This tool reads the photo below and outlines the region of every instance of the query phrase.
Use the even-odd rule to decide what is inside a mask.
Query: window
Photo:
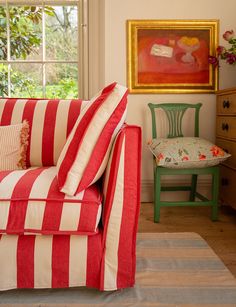
[[[54,0],[50,2],[39,2],[35,1],[22,3],[6,1],[6,5],[0,4],[0,96],[5,97],[16,97],[59,98],[63,99],[70,98],[82,97],[83,68],[80,64],[82,61],[83,49],[81,45],[83,41],[80,36],[83,36],[79,26],[82,22],[81,5],[80,1],[62,1],[58,2]]]

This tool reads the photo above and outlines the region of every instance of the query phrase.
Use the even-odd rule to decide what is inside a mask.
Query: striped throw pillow
[[[127,88],[116,83],[112,83],[96,95],[83,109],[76,122],[59,157],[57,165],[58,173],[58,182],[60,191],[70,195],[74,195],[83,190],[100,178],[106,166],[108,159],[112,143],[117,133],[123,124],[126,116],[127,98],[128,91]]]
[[[26,152],[28,144],[29,130],[29,126],[27,121],[23,121],[23,123],[12,125],[4,126],[0,126],[0,170],[3,171],[7,170],[26,169]]]

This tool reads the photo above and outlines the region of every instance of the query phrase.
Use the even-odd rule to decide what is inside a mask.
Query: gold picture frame
[[[219,20],[127,20],[127,81],[130,92],[135,94],[150,93],[214,93],[218,88],[218,68],[208,63],[208,55],[214,55],[218,42],[218,30]]]

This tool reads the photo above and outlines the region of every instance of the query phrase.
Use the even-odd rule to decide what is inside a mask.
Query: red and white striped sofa
[[[109,117],[107,122],[99,134],[100,139],[92,153],[90,161],[91,167],[87,165],[83,175],[87,178],[94,177],[85,189],[76,191],[75,195],[68,195],[60,191],[58,180],[59,169],[63,171],[64,164],[57,165],[59,157],[71,134],[80,133],[81,129],[88,133],[88,123],[97,111],[92,109],[91,118],[86,119],[82,126],[75,127],[80,117],[80,124],[94,103],[80,100],[60,100],[16,99],[0,99],[0,126],[20,123],[24,120],[28,121],[30,127],[29,144],[26,157],[27,169],[0,172],[0,290],[4,290],[16,288],[54,288],[83,286],[92,287],[102,290],[114,290],[133,286],[135,275],[135,247],[140,198],[140,171],[141,131],[139,127],[125,124],[120,125],[124,119],[126,106],[119,114],[118,103],[115,111],[123,120],[118,122],[114,120],[114,115]],[[98,145],[103,142],[105,137],[109,138],[110,144],[105,152],[99,150]],[[102,176],[91,176],[92,172],[98,163],[104,165],[98,169]],[[81,156],[87,156],[86,150]],[[123,95],[123,102],[128,99]],[[87,136],[82,137],[83,142]]]

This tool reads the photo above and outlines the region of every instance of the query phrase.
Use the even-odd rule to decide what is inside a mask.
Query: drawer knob
[[[222,130],[224,130],[228,131],[229,130],[229,126],[228,123],[222,123]]]
[[[228,186],[229,185],[229,181],[228,178],[222,178],[221,181],[221,185],[224,186]]]
[[[223,108],[229,108],[230,107],[230,103],[229,100],[224,100],[223,103]]]

